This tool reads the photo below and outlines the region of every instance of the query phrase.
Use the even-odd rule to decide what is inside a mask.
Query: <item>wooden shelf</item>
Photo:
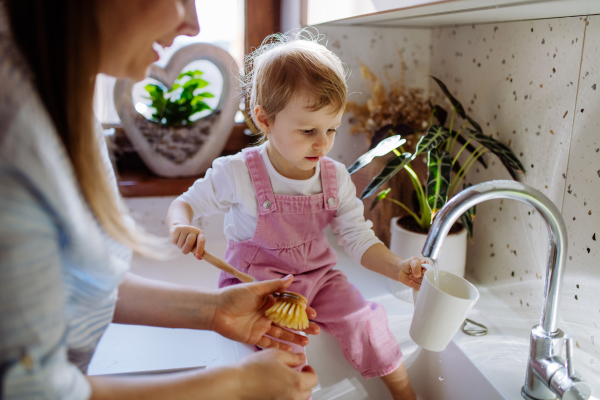
[[[502,22],[510,21],[564,17],[600,14],[600,1],[594,0],[407,0],[402,8],[397,7],[398,2],[390,0],[373,0],[365,3],[347,2],[343,4],[337,0],[308,0],[307,20],[309,25],[361,26],[382,27],[416,27],[429,28],[441,26]]]
[[[134,197],[174,196],[180,195],[188,189],[195,181],[204,175],[190,178],[163,178],[155,176],[148,170],[137,170],[135,171],[127,171],[119,174],[118,184],[119,190],[122,196],[127,198]]]
[[[115,142],[122,151],[122,155],[117,158],[117,180],[120,193],[124,197],[178,196],[187,190],[195,181],[203,176],[203,174],[195,177],[177,178],[165,178],[159,177],[152,173],[145,165],[137,153],[120,128],[117,129]],[[236,124],[226,145],[221,156],[233,155],[242,149],[251,145],[256,139],[244,133],[246,126],[245,124]]]

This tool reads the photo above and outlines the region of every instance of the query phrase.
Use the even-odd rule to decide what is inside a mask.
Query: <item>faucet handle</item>
[[[566,365],[554,373],[549,382],[551,389],[561,400],[587,400],[591,395],[591,387],[579,377],[575,372],[573,362],[573,337],[569,334],[565,334],[566,354]]]
[[[573,362],[573,338],[571,334],[565,334],[566,354],[566,365],[568,373],[569,378],[575,378],[575,372]]]

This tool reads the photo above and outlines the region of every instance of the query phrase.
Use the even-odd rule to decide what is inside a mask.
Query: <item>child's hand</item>
[[[204,252],[205,242],[205,237],[203,231],[193,226],[187,225],[174,225],[170,231],[170,241],[182,250],[182,254],[187,254],[193,251],[194,255],[197,259],[201,260]]]
[[[398,280],[404,284],[416,290],[420,290],[421,285],[426,268],[421,265],[424,264],[429,265],[426,260],[416,257],[412,257],[401,261],[400,266],[399,276]]]

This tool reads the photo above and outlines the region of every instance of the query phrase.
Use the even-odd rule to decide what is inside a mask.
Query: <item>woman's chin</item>
[[[113,77],[117,79],[130,79],[135,82],[139,82],[143,80],[147,77],[147,74],[149,66],[145,68],[130,69],[119,71],[113,71],[115,70],[107,71],[99,71],[102,73],[109,76]]]
[[[139,82],[145,79],[148,75],[148,74],[150,66],[149,64],[145,69],[140,68],[129,72],[126,77],[127,78],[131,79],[136,82]]]

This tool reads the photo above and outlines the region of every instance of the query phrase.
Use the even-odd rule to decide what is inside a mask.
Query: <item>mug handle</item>
[[[418,299],[419,290],[412,288],[413,298],[413,303],[416,309],[417,297]],[[426,262],[427,263],[423,263],[422,266],[426,266],[426,268],[432,268],[434,267],[430,264]]]

